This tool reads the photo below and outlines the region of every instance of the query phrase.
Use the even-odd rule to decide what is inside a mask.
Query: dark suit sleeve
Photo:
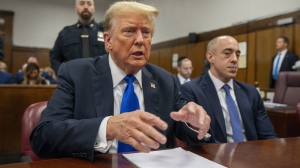
[[[62,38],[61,33],[60,33],[57,38],[54,45],[53,49],[51,49],[49,53],[51,65],[51,67],[55,72],[57,75],[59,67],[64,61],[64,58],[62,50],[63,45],[62,42]]]
[[[63,64],[59,71],[59,83],[54,94],[42,114],[39,123],[33,131],[30,138],[32,149],[38,156],[43,158],[72,157],[80,157],[93,160],[94,154],[94,145],[103,116],[98,118],[92,116],[89,118],[80,119],[83,117],[77,116],[80,114],[74,114],[75,99],[74,86],[74,81],[70,78],[65,64]]]
[[[1,36],[0,39],[0,60],[3,60],[4,56],[3,42],[3,40]]]
[[[193,92],[191,90],[188,86],[189,85],[182,85],[179,89],[179,90],[181,93],[184,99],[188,101],[189,102],[193,101],[193,102],[195,101],[195,97],[193,96]]]
[[[194,94],[194,92],[193,92],[189,83],[182,85],[181,86],[179,90],[182,95],[183,98],[188,102],[197,102],[197,100]],[[189,145],[192,146],[196,145],[203,144],[203,142],[210,143],[218,143],[220,142],[216,140],[214,136],[214,134],[212,130],[213,129],[209,129],[208,133],[211,135],[210,139],[206,140],[207,141],[201,140],[201,141],[194,139],[194,142],[190,142]]]
[[[274,88],[275,86],[275,82],[273,78],[273,64],[275,57],[275,55],[271,60],[271,66],[269,74],[269,88]]]
[[[291,59],[291,63],[292,61],[291,66],[292,64],[291,68],[293,65],[295,65],[295,64],[299,59],[300,58],[296,55],[294,55]]]
[[[257,91],[255,97],[255,102],[253,102],[252,106],[256,106],[257,107],[252,109],[256,109],[256,113],[253,114],[257,115],[255,117],[255,123],[257,134],[259,140],[266,139],[272,139],[277,138],[277,137],[272,124],[267,114],[262,100],[258,92]]]
[[[191,146],[200,145],[206,143],[214,143],[215,141],[213,137],[213,136],[208,140],[199,140],[197,137],[198,133],[196,132],[186,125],[186,123],[182,122],[177,122],[176,137],[182,141],[187,142],[188,145]],[[178,101],[184,99],[188,102],[192,101],[189,99],[185,99],[185,97],[180,91],[176,89],[175,91],[176,95],[175,97],[177,100],[175,101]],[[209,133],[212,135],[212,133],[210,129],[208,133]],[[183,88],[181,84],[180,90],[181,89]]]
[[[46,72],[42,72],[42,77],[43,77],[48,80],[49,80],[50,84],[57,84],[56,80],[50,75]]]

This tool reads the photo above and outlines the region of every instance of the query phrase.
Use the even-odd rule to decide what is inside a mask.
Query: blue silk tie
[[[130,112],[139,109],[139,103],[138,98],[135,92],[134,93],[134,88],[133,83],[136,78],[132,75],[128,75],[123,79],[127,82],[127,86],[125,88],[123,95],[121,104],[120,113],[121,114],[125,112]],[[118,153],[136,151],[133,147],[128,144],[118,141]]]
[[[223,87],[224,91],[225,89],[226,94],[225,99],[226,97],[226,102],[228,109],[230,117],[231,126],[232,126],[234,142],[243,142],[244,140],[244,136],[243,134],[241,122],[239,116],[238,110],[236,105],[233,99],[230,94],[230,86],[227,84],[226,83]]]
[[[279,69],[279,64],[281,56],[281,54],[279,51],[277,58],[275,66],[275,70],[273,76],[274,80],[277,80]]]

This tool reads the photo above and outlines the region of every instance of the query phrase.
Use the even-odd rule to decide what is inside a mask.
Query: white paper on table
[[[209,160],[191,152],[184,150],[181,148],[176,148],[174,149],[155,151],[148,153],[139,153],[123,154],[124,157],[133,164],[138,167],[143,168],[181,168],[185,167],[192,168],[197,168],[201,167],[210,168],[225,168],[225,167],[219,164]]]
[[[282,104],[269,102],[264,102],[264,106],[267,108],[281,107],[286,107],[287,105],[286,104]]]

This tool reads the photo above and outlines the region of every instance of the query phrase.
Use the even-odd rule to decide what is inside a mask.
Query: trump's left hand
[[[170,117],[176,121],[180,121],[188,123],[193,129],[198,130],[198,138],[199,140],[203,139],[205,135],[208,131],[210,127],[210,122],[211,122],[210,118],[202,107],[197,104],[193,102],[190,102],[184,106],[177,112],[171,112]]]

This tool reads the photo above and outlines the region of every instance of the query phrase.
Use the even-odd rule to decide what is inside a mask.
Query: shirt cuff
[[[104,153],[106,153],[110,148],[113,142],[113,140],[106,140],[106,131],[108,119],[112,116],[107,116],[109,117],[105,117],[102,121],[100,125],[100,126],[96,139],[96,141],[94,145],[94,149],[99,152]]]
[[[205,141],[206,141],[210,140],[211,136],[209,133],[206,133],[203,139]],[[197,133],[199,133],[199,131],[192,128],[185,122],[184,122],[188,128]]]

